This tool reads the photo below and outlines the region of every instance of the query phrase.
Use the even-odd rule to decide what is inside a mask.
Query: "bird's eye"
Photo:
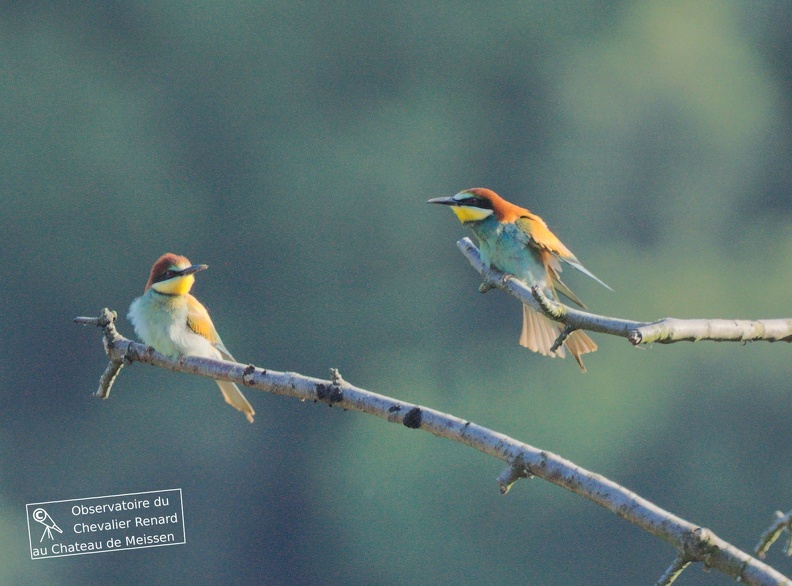
[[[471,197],[464,200],[463,203],[468,206],[483,209],[492,209],[492,202],[488,199],[475,197]]]

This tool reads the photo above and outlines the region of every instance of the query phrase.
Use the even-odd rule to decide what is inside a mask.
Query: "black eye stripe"
[[[154,282],[161,282],[169,279],[175,276],[175,275],[179,272],[173,269],[168,269],[155,279]]]
[[[484,198],[470,197],[460,201],[460,204],[472,207],[476,207],[482,209],[493,209],[492,202],[488,199]]]

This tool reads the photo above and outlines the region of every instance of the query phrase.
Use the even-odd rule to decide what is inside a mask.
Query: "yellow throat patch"
[[[151,285],[152,288],[161,293],[169,295],[186,295],[190,290],[195,281],[195,278],[193,274],[176,277]]]
[[[493,214],[493,210],[469,206],[455,206],[451,209],[462,223],[481,221]]]

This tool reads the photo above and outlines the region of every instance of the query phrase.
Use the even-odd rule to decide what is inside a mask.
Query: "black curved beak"
[[[204,264],[197,264],[188,267],[178,272],[182,276],[193,274],[208,268],[208,265]]]
[[[458,202],[451,197],[447,197],[443,198],[437,198],[429,199],[426,203],[446,205],[458,205]]]

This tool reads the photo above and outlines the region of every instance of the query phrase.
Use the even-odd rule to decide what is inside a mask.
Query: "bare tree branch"
[[[633,321],[599,315],[571,308],[545,296],[538,287],[531,287],[511,276],[491,267],[485,266],[481,260],[479,251],[469,238],[464,238],[456,243],[472,266],[481,274],[485,281],[479,290],[485,292],[494,287],[501,289],[526,304],[530,305],[551,319],[566,325],[570,331],[580,329],[609,334],[626,338],[634,345],[653,343],[672,343],[682,341],[698,341],[702,340],[742,342],[762,340],[772,342],[780,341],[792,342],[792,318],[755,320],[697,319],[683,319],[667,318],[652,322]],[[562,336],[569,334],[566,328]]]
[[[250,365],[185,356],[171,359],[141,344],[132,342],[119,334],[114,326],[115,314],[106,309],[99,318],[75,318],[76,323],[97,325],[103,329],[105,350],[112,364],[139,362],[177,371],[228,381],[275,394],[323,403],[372,415],[466,445],[506,462],[509,468],[497,478],[503,494],[521,477],[537,476],[575,493],[603,507],[672,545],[684,562],[699,562],[751,585],[792,585],[792,581],[767,565],[721,539],[709,530],[693,524],[662,509],[612,481],[586,470],[559,456],[518,441],[500,433],[448,414],[367,391],[349,384],[334,369],[331,381],[303,376],[299,374],[270,371]],[[112,377],[103,376],[96,396],[109,397]]]
[[[681,557],[677,557],[674,561],[656,583],[656,586],[667,586],[673,583],[689,565],[691,563]]]
[[[766,553],[785,529],[790,534],[785,549],[785,554],[792,557],[792,531],[789,530],[792,525],[792,511],[785,514],[780,511],[775,512],[776,519],[772,525],[762,534],[758,543],[755,547],[754,552],[760,559],[764,559]]]
[[[80,317],[75,318],[73,322],[84,325],[94,325],[102,328],[105,333],[103,340],[104,349],[110,360],[106,369],[100,379],[100,384],[98,389],[95,394],[97,397],[105,399],[109,397],[110,391],[114,383],[124,364],[124,359],[115,359],[111,351],[115,339],[119,336],[115,330],[114,323],[117,317],[116,312],[111,312],[106,307],[98,318]]]

